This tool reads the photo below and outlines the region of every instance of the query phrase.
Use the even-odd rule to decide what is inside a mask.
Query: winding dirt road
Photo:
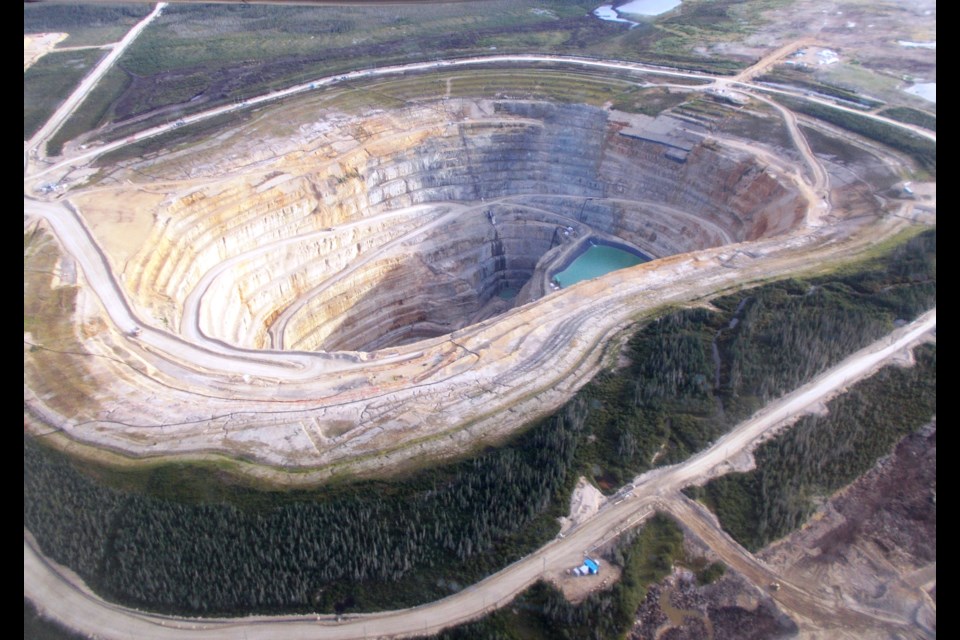
[[[232,434],[244,433],[245,456],[273,465],[311,467],[320,471],[297,475],[299,483],[317,482],[331,465],[361,458],[358,464],[380,466],[414,454],[422,455],[468,442],[480,434],[503,434],[520,419],[544,414],[587,381],[600,365],[600,344],[633,322],[640,310],[689,301],[716,291],[802,268],[821,250],[836,255],[832,231],[807,227],[787,236],[723,247],[663,260],[562,290],[501,316],[416,345],[368,353],[348,352],[327,353],[245,350],[202,335],[202,316],[214,320],[202,305],[204,293],[230,265],[225,262],[208,271],[187,299],[178,336],[153,327],[135,314],[105,257],[78,214],[63,201],[42,202],[25,198],[25,214],[46,219],[79,265],[91,289],[116,327],[126,335],[141,331],[129,345],[136,355],[165,376],[161,384],[175,391],[169,405],[190,406],[183,416],[172,412],[154,420],[154,413],[128,396],[126,410],[110,414],[118,430],[97,429],[96,420],[79,423],[65,418],[52,420],[71,439],[108,446],[136,457],[141,442],[152,442],[153,451],[176,453],[216,451],[231,453],[236,440],[222,427],[229,423]],[[811,186],[797,173],[793,179],[807,198],[807,220],[812,223],[823,214],[827,175],[782,107],[791,133],[815,180]],[[491,57],[366,70],[324,79],[248,101],[248,105],[350,79],[414,69],[487,63]],[[351,443],[321,450],[322,433],[315,433],[317,412],[325,419],[364,424],[355,430],[352,442],[366,442],[359,451]],[[576,61],[585,65],[702,78],[707,76],[620,63]],[[383,244],[382,250],[400,246],[405,238],[428,231],[453,215],[449,212]],[[270,329],[275,345],[282,346],[285,323],[299,308],[293,303]],[[94,149],[56,165],[64,168],[97,155],[124,142]],[[472,390],[500,388],[494,403],[476,403]],[[499,56],[496,61],[569,60],[551,56]],[[231,105],[188,117],[192,123],[244,105]],[[455,434],[456,442],[440,442],[435,436],[454,433],[458,425],[471,425],[470,433]],[[38,415],[52,415],[37,397],[28,398]],[[204,404],[191,402],[191,388],[203,387]],[[336,278],[342,278],[372,258],[367,254]],[[139,133],[134,139],[143,139],[176,125]],[[870,241],[863,237],[851,239],[847,249]],[[369,455],[388,448],[390,457]]]
[[[597,60],[572,56],[524,54],[520,55],[495,55],[388,66],[354,71],[335,76],[326,76],[281,90],[250,98],[239,104],[226,105],[181,118],[184,125],[199,123],[211,118],[260,106],[303,93],[320,90],[350,81],[442,69],[488,65],[547,62],[577,67],[633,72],[639,74],[690,79],[705,82],[701,87],[684,85],[682,89],[704,91],[720,86],[734,86],[739,90],[750,94],[765,93],[788,96],[820,104],[908,130],[935,141],[937,133],[874,114],[862,112],[796,91],[767,87],[743,80],[709,74],[676,70],[637,63],[609,60]],[[104,154],[131,144],[169,132],[183,125],[170,123],[144,130],[124,139],[104,144],[71,156],[47,167],[39,167],[29,173],[28,178],[36,179],[51,173],[61,173],[73,166],[80,166]],[[92,84],[75,92],[68,101],[78,104],[91,88]],[[777,50],[790,52],[807,41],[803,39]],[[759,64],[770,64],[767,56]],[[786,54],[773,55],[774,61]],[[38,144],[29,144],[33,149]]]
[[[790,236],[718,248],[645,265],[551,294],[537,303],[439,339],[377,353],[312,353],[242,350],[211,340],[197,343],[151,327],[135,315],[107,260],[80,217],[63,203],[24,199],[25,215],[48,221],[66,253],[77,261],[86,284],[120,334],[143,331],[128,347],[152,365],[175,402],[190,402],[193,385],[205,388],[204,407],[190,407],[190,418],[125,420],[132,441],[171,433],[169,452],[210,451],[210,433],[228,422],[238,430],[246,423],[289,432],[305,450],[313,448],[303,420],[319,410],[335,412],[345,420],[366,416],[371,434],[382,427],[372,416],[400,415],[401,425],[447,435],[441,422],[472,425],[457,436],[465,442],[504,427],[505,414],[476,407],[475,390],[502,388],[498,401],[526,421],[550,408],[543,396],[567,397],[599,368],[601,344],[633,321],[640,310],[688,302],[721,290],[799,270],[809,264],[863,248],[898,227],[888,224],[844,241],[828,229],[809,228]],[[724,549],[730,542],[707,534],[718,531],[675,497],[678,489],[722,471],[726,463],[765,435],[872,370],[936,326],[936,310],[846,360],[817,379],[767,407],[705,451],[682,464],[649,472],[635,481],[633,491],[557,540],[483,581],[447,599],[413,609],[358,616],[339,622],[326,617],[255,617],[240,619],[180,619],[141,613],[103,602],[70,573],[38,555],[26,530],[24,538],[24,594],[50,616],[79,631],[105,638],[147,637],[152,638],[359,638],[423,634],[469,619],[505,603],[545,573],[571,567],[589,549],[648,517],[659,506],[674,510]],[[502,63],[548,62],[713,81],[715,76],[662,69],[637,64],[553,56],[492,56],[378,68],[328,77],[184,118],[187,124],[346,81],[412,71]],[[25,158],[57,130],[119,55],[163,8],[162,2],[103,60],[25,148]],[[177,125],[163,125],[71,157],[56,164],[25,172],[25,192],[46,175],[65,171],[122,146],[170,131]],[[817,204],[828,186],[791,115],[780,109],[812,176],[810,206]],[[819,611],[832,606],[799,589],[789,591],[784,606]],[[279,437],[252,457],[271,464],[306,464],[275,448]],[[843,624],[877,624],[874,612],[837,613]],[[307,455],[307,467],[331,463],[352,452],[335,451],[326,458]],[[141,406],[132,401],[128,413],[147,417],[156,398],[149,394]],[[252,385],[240,379],[247,375],[277,382],[267,387]],[[56,424],[67,433],[89,427],[64,420]],[[413,439],[421,454],[439,442]],[[105,443],[119,448],[130,443],[104,434]],[[44,413],[42,399],[30,397],[25,385],[25,398]],[[303,473],[299,480],[312,484],[324,475]],[[760,580],[770,578],[741,558]],[[735,81],[731,83],[752,91],[767,90]],[[189,431],[193,422],[205,424],[200,432]],[[881,624],[899,625],[901,621],[880,619]]]
[[[606,504],[597,514],[570,530],[564,538],[555,540],[518,562],[449,598],[416,608],[390,612],[351,616],[339,622],[329,616],[252,617],[240,619],[186,619],[146,614],[108,603],[91,593],[75,575],[38,555],[26,531],[24,543],[24,595],[40,605],[43,613],[80,632],[107,638],[145,637],[163,639],[235,639],[241,632],[250,639],[285,637],[294,640],[316,638],[345,640],[373,637],[399,637],[433,632],[479,616],[505,603],[548,572],[557,572],[577,564],[585,552],[643,521],[657,509],[667,510],[693,529],[722,559],[756,583],[764,586],[780,578],[729,538],[711,517],[677,493],[681,488],[721,473],[732,458],[749,449],[770,432],[791,425],[799,416],[881,367],[884,363],[924,339],[936,326],[936,309],[856,353],[808,384],[769,405],[706,450],[683,463],[650,471],[636,479],[622,500]],[[787,582],[776,598],[781,605],[804,620],[815,620],[819,627],[834,625],[850,630],[883,628],[909,629],[912,623],[874,610],[855,610],[825,599]]]

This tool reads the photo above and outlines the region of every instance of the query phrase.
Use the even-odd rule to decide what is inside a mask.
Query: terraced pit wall
[[[199,327],[208,336],[249,348],[368,351],[447,333],[544,295],[545,269],[575,242],[589,235],[622,242],[656,258],[781,233],[799,223],[804,203],[791,184],[767,171],[752,155],[705,141],[700,133],[676,128],[688,148],[684,150],[635,134],[625,135],[617,114],[589,106],[517,101],[453,102],[355,118],[304,143],[300,150],[261,164],[256,174],[214,183],[163,203],[155,213],[157,224],[143,248],[126,266],[123,274],[134,302],[176,328],[190,295],[201,297]],[[521,291],[511,302],[497,296],[507,288]]]

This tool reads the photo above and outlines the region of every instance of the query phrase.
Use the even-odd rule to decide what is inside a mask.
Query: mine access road
[[[476,618],[506,603],[549,571],[558,571],[579,564],[585,552],[635,526],[658,509],[669,512],[689,526],[728,563],[753,581],[768,584],[775,576],[738,545],[709,518],[705,517],[678,492],[685,486],[701,482],[722,471],[722,467],[770,433],[789,426],[796,419],[925,339],[936,327],[936,308],[914,321],[852,355],[797,390],[773,402],[699,454],[685,462],[654,470],[636,478],[628,498],[608,505],[568,533],[490,577],[446,599],[411,609],[371,614],[350,615],[340,620],[330,616],[255,616],[239,619],[178,618],[144,613],[106,602],[89,590],[76,575],[39,555],[25,531],[24,548],[24,592],[44,613],[76,631],[107,639],[137,637],[180,640],[226,640],[240,637],[267,640],[274,638],[348,640],[376,637],[399,637],[430,633]],[[781,592],[771,594],[785,610],[803,620],[814,619],[820,628],[836,627],[849,632],[873,630],[904,631],[912,628],[912,621],[896,619],[887,613],[855,609],[828,600],[787,582]]]

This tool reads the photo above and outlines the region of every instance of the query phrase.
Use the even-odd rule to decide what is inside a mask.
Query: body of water
[[[637,27],[638,23],[620,17],[616,10],[613,9],[612,5],[602,5],[593,11],[593,15],[602,20],[609,21],[627,23]]]
[[[936,41],[922,42],[917,42],[898,40],[897,43],[902,46],[909,48],[920,48],[927,49],[936,50]]]
[[[648,16],[652,16],[659,15],[673,9],[681,4],[681,0],[633,0],[616,8],[617,12],[621,14],[628,14]]]
[[[592,279],[613,271],[633,266],[648,261],[648,259],[622,249],[605,245],[594,245],[578,257],[565,270],[555,275],[555,280],[563,287],[567,287],[584,280]]]
[[[630,24],[632,28],[640,24],[624,17],[624,15],[643,16],[647,17],[659,15],[673,9],[681,4],[681,0],[633,0],[614,9],[612,4],[601,5],[593,11],[593,15],[602,20],[626,23]]]
[[[932,83],[919,83],[905,89],[906,92],[913,94],[932,102],[936,104],[936,82]]]

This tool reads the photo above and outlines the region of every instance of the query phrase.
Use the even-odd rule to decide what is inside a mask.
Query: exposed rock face
[[[368,351],[447,333],[511,307],[498,293],[521,290],[536,272],[543,279],[557,247],[594,233],[625,242],[657,257],[776,234],[797,224],[804,206],[796,191],[763,170],[751,156],[693,140],[687,153],[638,136],[623,136],[605,111],[585,106],[530,102],[496,102],[488,115],[452,121],[444,114],[427,108],[355,121],[348,129],[317,139],[313,149],[276,160],[268,173],[217,184],[177,197],[155,212],[159,223],[141,252],[128,264],[125,274],[134,300],[177,327],[187,306],[199,304],[199,328],[208,336],[243,347]],[[543,282],[534,283],[513,300],[525,303],[544,294]]]
[[[344,472],[377,475],[500,441],[531,421],[554,411],[602,367],[616,338],[644,314],[853,254],[896,232],[900,218],[879,220],[836,206],[827,183],[827,200],[802,177],[821,163],[785,161],[778,150],[739,136],[712,140],[671,118],[653,119],[581,106],[516,101],[452,100],[354,117],[318,107],[322,100],[287,103],[194,144],[110,168],[99,186],[71,195],[77,214],[55,204],[25,204],[25,209],[47,220],[78,267],[75,323],[82,324],[82,346],[38,352],[65,360],[34,367],[44,384],[25,383],[25,426],[62,446],[94,456],[227,456],[237,472],[298,485],[317,484]],[[634,248],[659,259],[559,290],[550,288],[551,276],[593,240]],[[81,387],[49,384],[70,367]],[[38,355],[25,349],[25,371]]]

